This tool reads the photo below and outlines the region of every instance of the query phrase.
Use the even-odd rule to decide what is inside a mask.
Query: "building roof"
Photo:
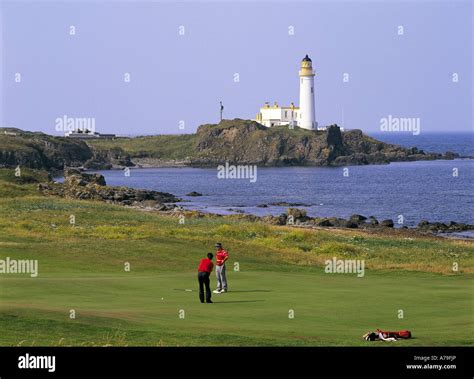
[[[308,62],[312,62],[312,61],[307,54],[306,55],[303,59],[302,61]]]
[[[265,107],[265,106],[260,108],[262,111],[262,109],[264,110],[281,109],[294,109],[296,110],[300,108],[301,107],[296,106],[292,107],[293,106],[273,106]]]

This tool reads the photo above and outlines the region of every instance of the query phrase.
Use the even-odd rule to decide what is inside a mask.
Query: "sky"
[[[253,119],[265,101],[282,105],[298,104],[299,90],[298,71],[301,59],[307,54],[312,58],[316,73],[315,82],[316,119],[320,125],[339,124],[348,129],[360,129],[369,133],[380,131],[381,119],[391,117],[419,119],[421,133],[465,131],[473,131],[473,55],[473,5],[472,1],[232,1],[70,1],[66,0],[0,1],[1,29],[0,126],[60,135],[56,120],[63,117],[94,119],[97,132],[131,135],[194,133],[200,124],[219,122],[219,100],[224,103],[224,118]]]

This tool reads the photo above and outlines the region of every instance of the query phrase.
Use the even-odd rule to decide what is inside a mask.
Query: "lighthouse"
[[[312,130],[318,129],[315,117],[314,83],[314,77],[315,75],[312,66],[312,60],[306,55],[301,62],[301,68],[299,72],[300,82],[300,102],[299,104],[300,108],[298,124],[301,128]]]
[[[306,55],[301,62],[299,73],[300,87],[300,102],[298,107],[292,102],[290,106],[281,106],[276,102],[271,106],[269,102],[265,102],[265,104],[256,115],[255,121],[267,127],[287,125],[291,128],[298,127],[310,130],[325,130],[325,127],[318,127],[315,116],[314,83],[314,78],[315,74],[312,67],[312,60]]]

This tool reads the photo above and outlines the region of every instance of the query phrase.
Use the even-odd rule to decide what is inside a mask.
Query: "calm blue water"
[[[372,215],[380,219],[391,218],[396,220],[399,215],[403,215],[407,226],[413,226],[423,219],[446,222],[451,221],[474,223],[474,199],[473,194],[474,160],[455,160],[448,161],[407,162],[373,166],[349,166],[349,177],[344,177],[342,168],[289,167],[285,168],[258,168],[256,182],[251,184],[249,180],[217,179],[217,169],[183,168],[132,169],[130,177],[126,177],[122,171],[101,171],[109,185],[121,185],[170,192],[188,201],[181,204],[187,208],[225,214],[229,208],[239,209],[248,213],[260,215],[271,214],[277,215],[285,211],[287,207],[270,206],[269,208],[260,208],[256,205],[281,201],[305,203],[309,214],[313,216],[334,216],[347,217],[355,213],[368,216]],[[203,197],[188,197],[184,195],[192,191],[203,193]],[[453,168],[457,168],[460,174],[456,178],[452,176]]]
[[[370,133],[371,136],[381,141],[401,145],[407,147],[417,147],[427,152],[445,153],[446,151],[450,151],[458,153],[462,156],[474,157],[474,133],[452,133],[448,134],[444,133],[420,133],[420,135],[415,135],[408,133]]]
[[[343,168],[297,167],[275,168],[258,168],[256,183],[251,183],[247,180],[217,179],[217,169],[182,168],[132,169],[130,177],[126,177],[122,171],[101,171],[109,185],[120,185],[169,192],[187,200],[181,204],[187,208],[222,214],[232,213],[231,208],[258,215],[279,214],[285,211],[287,207],[270,206],[262,209],[256,205],[282,201],[304,203],[309,215],[347,217],[353,214],[372,215],[379,219],[392,218],[395,222],[400,214],[404,216],[404,225],[413,226],[423,219],[442,222],[456,221],[474,224],[474,160],[465,160],[403,162],[386,165],[349,166],[349,177],[343,177]],[[427,151],[443,152],[449,150],[474,157],[474,147],[471,134],[456,134],[450,135],[434,134],[417,136],[392,134],[373,135],[388,142],[418,147]],[[192,191],[203,193],[203,197],[188,197],[184,195]],[[453,168],[458,168],[459,176],[453,178]]]

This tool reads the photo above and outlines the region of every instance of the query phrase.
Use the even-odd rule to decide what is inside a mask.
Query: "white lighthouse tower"
[[[264,106],[260,108],[260,112],[256,116],[255,121],[267,127],[287,125],[292,127],[295,126],[310,130],[324,130],[326,127],[319,127],[315,117],[314,80],[315,73],[314,73],[311,59],[306,55],[301,62],[301,67],[299,71],[300,87],[300,100],[299,107],[291,103],[291,106],[281,106],[276,102],[272,105],[266,101]]]
[[[312,60],[306,55],[301,62],[301,68],[299,72],[300,82],[300,101],[299,106],[300,108],[297,123],[301,128],[312,130],[317,129],[317,123],[315,117],[314,83],[314,77],[315,75],[312,68]]]

